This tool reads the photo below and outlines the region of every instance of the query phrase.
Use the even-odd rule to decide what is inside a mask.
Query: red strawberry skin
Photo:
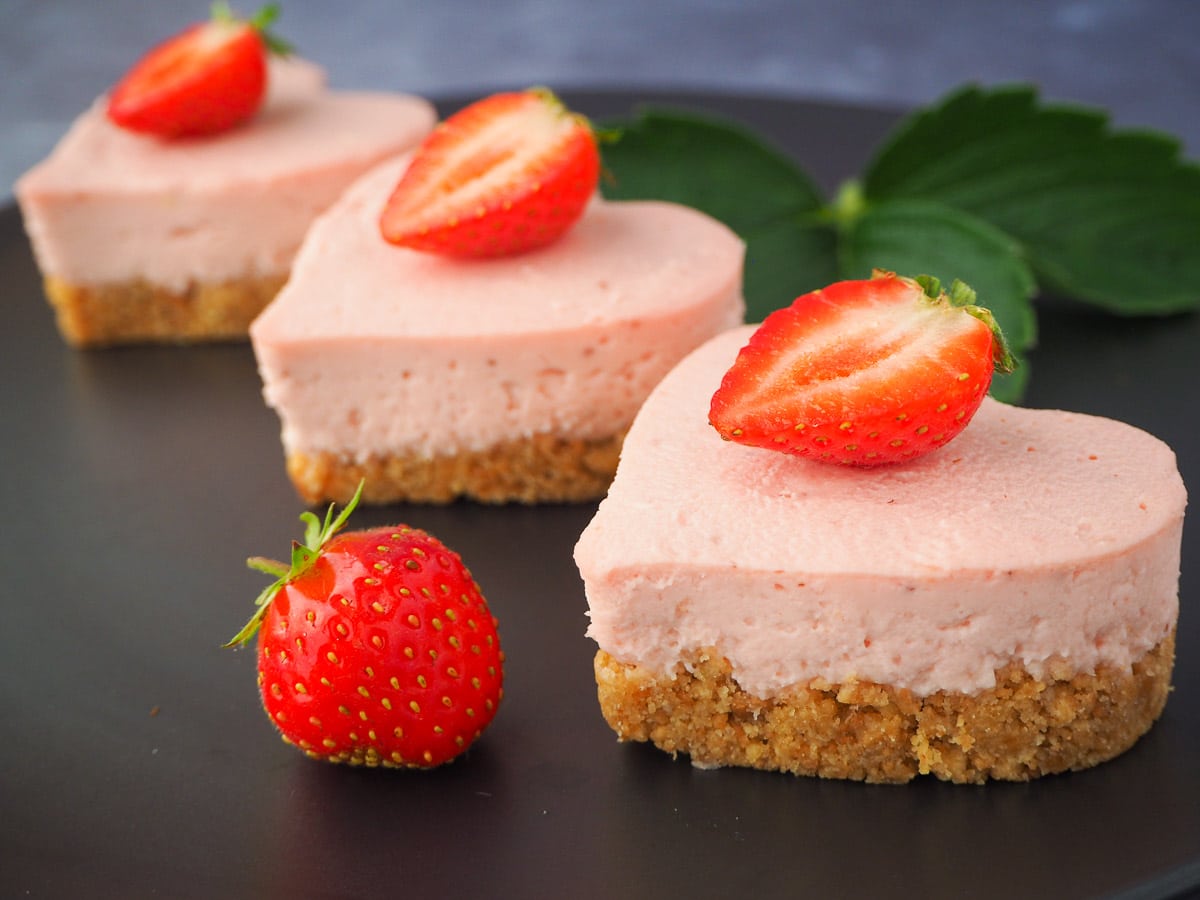
[[[167,138],[210,135],[228,130],[252,117],[263,102],[267,80],[267,47],[259,30],[247,22],[213,21],[193,25],[149,51],[116,85],[109,96],[107,111],[110,121],[127,130]]]
[[[569,112],[551,92],[536,89],[494,95],[472,104],[440,124],[423,143],[386,204],[379,223],[384,239],[400,246],[455,258],[484,258],[515,255],[542,247],[559,239],[578,220],[597,187],[601,164],[595,136],[586,120]]]
[[[306,571],[283,585],[265,613],[258,636],[259,686],[264,708],[285,739],[314,758],[357,765],[428,768],[447,762],[465,751],[494,718],[503,693],[503,660],[495,620],[476,584],[458,555],[424,532],[401,526],[344,533],[327,542]]]
[[[914,459],[947,443],[965,427],[987,394],[995,368],[1009,369],[1011,360],[989,312],[970,304],[975,294],[957,282],[953,289],[967,292],[958,302],[952,302],[933,281],[934,298],[920,282],[888,273],[878,273],[871,279],[840,282],[797,298],[792,305],[769,315],[726,374],[710,405],[710,422],[724,439],[834,463],[872,467]]]

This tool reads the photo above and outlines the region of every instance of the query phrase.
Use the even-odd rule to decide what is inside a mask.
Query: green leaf
[[[946,285],[960,279],[974,289],[979,305],[989,308],[998,323],[1013,354],[1020,360],[1036,341],[1036,320],[1031,301],[1035,282],[1017,243],[987,223],[950,207],[928,201],[900,200],[869,205],[843,225],[843,238],[839,247],[840,278],[867,278],[876,267],[906,275],[921,273],[933,276]],[[1012,403],[1021,396],[1027,378],[1026,367],[1020,364],[1012,375],[994,377],[991,394]]]
[[[745,291],[748,321],[756,321],[805,292],[833,281],[835,232],[818,218],[825,201],[815,184],[795,163],[742,126],[732,122],[679,110],[643,107],[632,120],[603,126],[620,132],[617,141],[601,145],[606,175],[601,184],[603,196],[612,200],[649,199],[669,200],[698,209],[725,223],[746,242]]]
[[[609,199],[658,198],[693,206],[726,223],[748,243],[745,282],[748,321],[757,321],[802,293],[845,278],[867,277],[876,266],[910,276],[927,271],[950,283],[957,277],[973,286],[998,321],[1018,358],[1035,343],[1036,325],[1030,298],[1039,289],[1094,303],[1119,314],[1160,314],[1196,308],[1200,293],[1200,166],[1180,160],[1178,141],[1159,133],[1110,130],[1105,113],[1073,104],[1043,105],[1032,87],[1019,85],[987,89],[968,86],[908,118],[879,149],[861,181],[850,181],[828,206],[803,170],[742,126],[711,117],[670,110],[644,110],[635,120],[620,125],[622,140],[603,149],[611,180],[602,187]],[[1027,361],[1014,374],[995,378],[992,394],[1011,401],[1019,399],[1030,373]]]
[[[1196,308],[1200,294],[1200,166],[1180,160],[1178,141],[1159,133],[1111,130],[1103,112],[1074,105],[1042,105],[1031,86],[1009,86],[987,90],[968,86],[905,121],[878,152],[866,172],[862,186],[868,203],[905,198],[931,200],[976,216],[1018,240],[1042,288],[1097,304],[1119,314],[1161,314]]]
[[[761,322],[770,312],[789,305],[800,295],[826,286],[840,279],[837,267],[837,232],[830,224],[809,218],[776,223],[747,232],[743,237],[747,242],[744,284],[746,307],[745,321],[752,323]]]
[[[739,234],[804,213],[819,210],[825,201],[814,184],[790,159],[738,124],[680,110],[641,108],[633,120],[615,126],[621,133],[616,141],[601,148],[608,177],[602,180],[602,192],[610,199],[649,198],[671,200],[703,210],[723,222]]]

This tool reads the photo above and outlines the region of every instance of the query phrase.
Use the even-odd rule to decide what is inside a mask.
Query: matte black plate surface
[[[219,647],[243,622],[263,581],[242,564],[249,554],[279,555],[300,532],[301,506],[284,475],[276,418],[264,405],[248,345],[79,352],[64,347],[55,331],[15,208],[0,211],[0,393],[0,501],[0,897],[646,897],[791,896],[1158,897],[1200,884],[1200,613],[1194,600],[1200,553],[1194,525],[1186,530],[1176,688],[1161,721],[1131,752],[1094,770],[1021,784],[962,787],[926,780],[902,787],[876,787],[741,770],[700,771],[645,746],[620,745],[601,719],[595,699],[583,591],[570,553],[595,506],[375,508],[355,514],[356,527],[400,521],[429,529],[463,554],[497,613],[508,658],[506,700],[492,728],[464,759],[430,774],[369,771],[312,763],[280,742],[257,704],[253,653]],[[1047,300],[1027,403],[1112,415],[1156,433],[1175,447],[1186,482],[1200,485],[1200,316],[1123,321]],[[859,168],[896,116],[771,98],[568,92],[567,100],[594,117],[625,113],[637,100],[667,100],[736,115],[782,144],[829,188]]]

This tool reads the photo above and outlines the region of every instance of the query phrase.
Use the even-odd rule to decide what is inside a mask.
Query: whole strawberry
[[[305,544],[294,543],[290,567],[254,557],[248,564],[279,578],[258,597],[259,610],[228,646],[244,644],[258,631],[258,680],[264,708],[284,738],[313,758],[355,765],[428,768],[443,764],[465,751],[493,719],[502,696],[503,659],[493,615],[461,558],[427,533],[403,525],[338,534],[361,495],[361,489],[335,520],[331,506],[322,524],[311,512],[301,515],[307,526]]]
[[[914,280],[878,270],[871,279],[839,282],[797,298],[792,305],[769,315],[740,353],[712,398],[709,421],[724,439],[839,464],[872,466],[912,460],[945,444],[962,431],[977,410],[989,388],[994,371],[1011,372],[1015,364],[991,312],[975,304],[975,292],[957,280],[946,294],[937,279],[921,275]]]
[[[468,106],[439,125],[420,148],[386,204],[380,220],[381,234],[390,243],[432,253],[464,259],[516,255],[548,244],[560,238],[579,218],[598,185],[600,162],[595,133],[584,118],[572,113],[547,89],[531,89],[526,91],[496,94]]]
[[[208,135],[228,130],[253,116],[260,107],[267,89],[267,52],[286,53],[289,48],[266,31],[278,14],[278,5],[267,5],[247,21],[236,17],[224,2],[213,4],[211,20],[191,26],[150,50],[127,72],[110,93],[107,110],[109,119],[126,130],[167,138]]]

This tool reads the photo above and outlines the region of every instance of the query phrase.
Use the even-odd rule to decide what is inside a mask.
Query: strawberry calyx
[[[1017,359],[1012,353],[998,323],[990,309],[976,304],[977,294],[971,287],[958,279],[954,279],[948,292],[943,291],[940,280],[936,276],[918,275],[913,280],[920,286],[929,300],[934,303],[947,303],[951,306],[961,309],[986,324],[993,335],[993,361],[994,371],[1001,374],[1011,374],[1018,365]],[[872,277],[887,277],[895,274],[881,270],[874,270]]]
[[[213,22],[229,25],[246,24],[258,33],[268,51],[276,56],[288,56],[294,52],[295,47],[269,30],[279,17],[281,10],[280,3],[268,3],[261,7],[249,18],[240,18],[225,0],[215,0],[211,7],[210,16]]]
[[[345,525],[361,498],[364,482],[360,481],[355,494],[334,518],[335,504],[330,504],[323,521],[310,511],[306,511],[300,515],[300,520],[306,524],[304,542],[293,541],[290,560],[287,564],[264,557],[251,557],[247,559],[247,567],[275,577],[275,581],[264,588],[255,601],[256,611],[238,633],[223,646],[229,648],[243,646],[254,637],[273,600],[283,587],[308,571],[319,556],[322,549]]]

